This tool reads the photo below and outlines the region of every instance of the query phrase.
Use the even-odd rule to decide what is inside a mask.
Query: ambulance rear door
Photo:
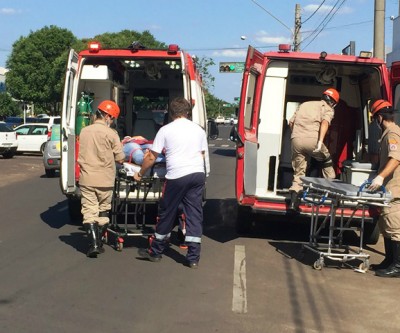
[[[254,196],[256,189],[256,181],[258,142],[257,136],[258,120],[258,113],[260,102],[260,98],[263,82],[263,78],[262,74],[263,68],[263,54],[249,45],[243,76],[237,130],[238,134],[236,168],[236,195],[238,202],[241,202],[246,195]]]
[[[189,65],[186,59],[186,55],[187,56],[185,52],[181,51],[181,55],[182,69],[183,78],[184,98],[191,102],[192,97],[191,90],[191,85],[190,74],[189,76],[190,71],[188,67]]]
[[[396,122],[399,126],[400,122],[400,61],[396,62],[393,62],[391,66],[390,77],[391,77],[392,99],[392,104],[396,111]]]
[[[76,97],[77,89],[76,89],[78,74],[77,70],[78,68],[78,55],[74,50],[70,50],[67,66],[64,89],[63,98],[61,120],[61,156],[60,179],[61,190],[65,194],[74,194],[76,190],[75,169],[75,149],[76,141],[75,130],[76,108],[76,103],[77,99]]]

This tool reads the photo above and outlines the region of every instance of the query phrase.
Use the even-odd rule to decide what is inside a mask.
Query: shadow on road
[[[212,154],[221,155],[219,156],[235,157],[236,155],[236,150],[234,149],[215,149],[211,150],[210,148],[210,153]]]

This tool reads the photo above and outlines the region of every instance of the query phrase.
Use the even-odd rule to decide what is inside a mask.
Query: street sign
[[[244,70],[245,63],[243,62],[220,62],[219,65],[219,72],[222,73],[242,73]]]

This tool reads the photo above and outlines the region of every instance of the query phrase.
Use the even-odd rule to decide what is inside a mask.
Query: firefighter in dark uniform
[[[104,252],[102,238],[108,226],[116,169],[115,161],[122,164],[125,158],[122,144],[116,131],[110,127],[114,120],[119,117],[120,110],[118,106],[114,101],[106,100],[100,103],[96,112],[96,118],[93,124],[83,128],[80,134],[79,141],[79,148],[78,163],[80,167],[80,173],[79,184],[82,196],[81,201],[82,206],[83,224],[85,230],[89,238],[90,244],[87,256],[94,258],[100,253]]]
[[[203,213],[202,202],[205,183],[205,158],[208,153],[208,145],[205,131],[197,124],[187,119],[190,115],[192,110],[191,105],[186,99],[178,97],[171,101],[169,110],[172,122],[161,127],[154,140],[152,148],[145,157],[140,171],[133,176],[138,182],[154,163],[157,157],[161,152],[165,151],[167,173],[159,208],[159,215],[154,234],[149,239],[149,249],[142,248],[138,250],[138,255],[151,261],[156,262],[161,260],[161,255],[168,245],[167,241],[175,224],[177,214],[181,205],[185,216],[186,224],[185,243],[187,247],[186,264],[191,268],[197,268],[200,259],[201,241],[203,226]]]
[[[334,108],[339,101],[339,92],[333,88],[329,88],[323,92],[321,101],[309,101],[301,104],[289,122],[289,125],[292,131],[291,137],[292,157],[292,165],[294,172],[292,185],[289,190],[290,192],[290,198],[289,211],[299,211],[299,202],[298,193],[303,187],[300,177],[305,176],[307,167],[311,157],[323,163],[323,169],[322,171],[324,178],[332,179],[336,177],[329,151],[323,142],[326,134],[334,115]]]
[[[372,117],[383,130],[380,140],[379,165],[378,173],[368,188],[372,191],[378,190],[383,186],[391,192],[392,198],[388,207],[382,207],[378,222],[380,230],[384,238],[385,258],[380,264],[370,266],[374,270],[376,275],[382,277],[400,277],[400,127],[394,123],[394,111],[391,104],[387,101],[381,99],[374,102],[371,107],[370,111]]]

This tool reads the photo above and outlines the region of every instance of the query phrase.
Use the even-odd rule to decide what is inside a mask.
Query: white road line
[[[234,270],[233,288],[232,311],[236,313],[247,313],[247,300],[246,277],[246,271],[245,250],[245,246],[239,245],[235,245]]]

